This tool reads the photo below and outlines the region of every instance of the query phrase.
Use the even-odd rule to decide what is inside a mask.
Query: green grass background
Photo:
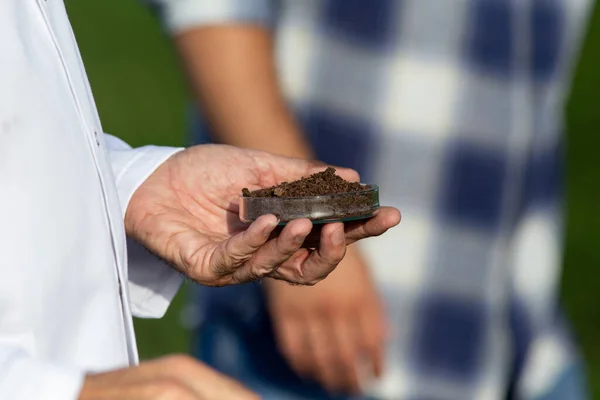
[[[133,0],[68,0],[67,5],[81,48],[99,108],[105,131],[118,135],[133,145],[152,143],[168,145],[184,144],[187,91],[173,50],[151,13]],[[573,322],[587,361],[594,397],[600,399],[600,164],[598,127],[600,120],[599,106],[600,90],[600,14],[595,12],[574,82],[571,97],[567,107],[568,121],[568,228],[564,275],[562,288],[567,310]],[[136,326],[140,351],[143,358],[158,356],[166,353],[188,351],[188,335],[179,325],[180,312],[186,291],[180,293],[165,318],[159,321],[137,319]]]

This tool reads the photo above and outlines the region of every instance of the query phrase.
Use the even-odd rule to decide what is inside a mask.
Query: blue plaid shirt
[[[385,302],[395,334],[388,346],[386,376],[368,390],[373,396],[394,399],[501,399],[507,395],[522,399],[571,399],[586,398],[578,377],[578,358],[562,318],[557,297],[563,249],[562,195],[563,109],[572,71],[591,6],[588,0],[282,0],[234,0],[205,2],[197,0],[162,0],[164,21],[173,32],[204,24],[243,22],[263,24],[274,31],[282,88],[319,157],[326,162],[358,169],[364,181],[380,184],[382,203],[400,208],[403,213],[402,226],[383,236],[362,244]],[[258,370],[252,379],[288,387],[302,386],[277,358],[259,285],[201,291],[203,311],[201,356],[210,363],[243,380],[249,381],[247,369]]]

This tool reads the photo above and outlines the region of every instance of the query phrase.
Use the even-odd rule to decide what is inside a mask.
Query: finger
[[[86,377],[78,398],[80,400],[93,400],[97,399],[112,400],[132,399],[139,400],[169,399],[178,400],[197,400],[202,399],[178,380],[162,376],[157,376],[151,379],[146,379],[140,376],[136,373],[129,373],[136,369],[134,368],[109,372],[101,375],[89,375]]]
[[[273,215],[263,215],[256,220],[244,231],[219,244],[214,250],[208,262],[208,266],[202,264],[200,269],[205,272],[207,269],[209,274],[218,278],[226,276],[231,274],[244,263],[249,260],[256,251],[267,242],[269,236],[278,224],[278,219]],[[252,279],[248,275],[246,279]]]
[[[285,279],[294,283],[306,285],[313,285],[323,279],[337,266],[344,256],[346,249],[344,231],[344,225],[341,223],[332,223],[324,225],[321,231],[321,236],[319,247],[313,251],[299,250],[299,255],[295,256],[279,268],[277,272],[279,276],[285,276]]]
[[[303,324],[293,317],[286,316],[283,318],[279,318],[278,322],[275,326],[279,347],[286,360],[295,372],[300,376],[306,377],[309,373],[311,368],[311,361],[303,345]]]
[[[314,284],[323,279],[335,268],[344,257],[346,250],[344,227],[343,223],[334,223],[324,225],[321,232],[321,236],[319,246],[313,251],[309,255],[303,263],[301,267],[305,283]]]
[[[258,249],[247,262],[233,273],[232,278],[233,282],[245,282],[254,278],[259,278],[270,274],[288,260],[295,252],[299,250],[305,239],[311,231],[312,227],[311,221],[307,219],[299,219],[290,222],[284,227],[278,236],[270,240]]]
[[[329,328],[323,319],[311,318],[306,321],[304,335],[306,350],[310,360],[311,366],[310,375],[325,387],[329,392],[336,392],[339,388],[338,378],[336,376],[336,356],[334,353],[335,349],[332,336]]]
[[[350,321],[346,315],[341,318],[335,318],[333,325],[333,333],[335,340],[333,341],[336,348],[337,362],[336,371],[338,371],[338,380],[336,384],[337,388],[353,394],[357,394],[361,391],[357,371],[357,350],[358,346],[356,342],[357,336],[354,332],[355,328],[355,321]]]
[[[369,237],[378,236],[384,233],[389,229],[399,224],[401,219],[401,215],[398,209],[390,207],[381,207],[375,216],[367,220],[360,220],[347,223],[345,228],[346,236],[346,243],[349,244],[354,243],[355,241]]]
[[[254,400],[258,397],[238,382],[224,375],[186,355],[174,355],[152,361],[143,365],[144,373],[147,377],[172,379],[180,383],[193,392],[200,399],[207,400],[230,399],[238,399],[243,400],[250,399]]]
[[[387,322],[384,314],[379,304],[374,304],[371,306],[366,307],[362,313],[358,318],[358,327],[361,338],[361,348],[366,355],[375,377],[381,377],[383,372],[385,339],[387,334]]]
[[[187,387],[176,380],[168,379],[160,379],[144,384],[138,384],[130,388],[133,391],[129,394],[125,394],[119,399],[153,400],[157,399],[172,400],[199,400],[203,399]],[[114,400],[118,400],[116,396]]]
[[[212,369],[205,365],[198,363],[198,371],[203,373],[201,377],[199,372],[196,376],[190,376],[184,383],[197,394],[199,399],[206,400],[221,400],[225,399],[246,400],[259,400],[258,396],[245,387],[240,383]]]
[[[297,251],[268,277],[278,280],[282,280],[294,284],[299,284],[303,275],[302,265],[312,252],[310,249],[302,248]]]

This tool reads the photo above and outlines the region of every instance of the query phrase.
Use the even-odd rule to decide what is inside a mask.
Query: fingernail
[[[345,241],[345,234],[344,229],[340,228],[332,233],[331,238],[333,244],[336,245],[342,245]]]

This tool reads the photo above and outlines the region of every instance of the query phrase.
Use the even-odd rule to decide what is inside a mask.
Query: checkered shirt
[[[557,296],[563,250],[562,194],[563,110],[571,76],[591,7],[588,0],[282,0],[241,0],[235,1],[161,0],[164,23],[174,32],[200,25],[233,22],[259,23],[274,31],[282,88],[320,159],[332,164],[356,168],[364,181],[380,185],[382,203],[400,208],[404,216],[400,228],[361,244],[383,296],[394,334],[386,352],[386,376],[369,391],[386,399],[500,399],[509,390],[516,399],[573,399],[585,397],[571,388],[568,377],[579,362],[561,314]],[[236,318],[251,318],[253,300],[246,296],[243,301],[230,289],[212,294],[223,299],[206,303],[209,315],[227,307],[239,308]]]

